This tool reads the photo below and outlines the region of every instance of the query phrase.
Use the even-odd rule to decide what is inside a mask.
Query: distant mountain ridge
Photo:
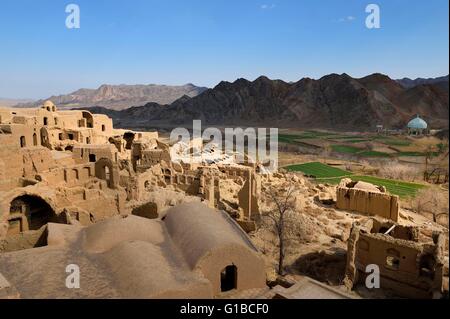
[[[404,128],[407,122],[418,113],[434,128],[448,128],[448,91],[435,84],[422,84],[409,89],[384,74],[374,74],[358,79],[345,74],[331,74],[316,80],[306,78],[294,83],[289,83],[279,80],[271,80],[263,76],[252,82],[245,79],[239,79],[232,83],[223,81],[216,86],[193,98],[183,97],[169,105],[160,105],[156,103],[149,103],[143,106],[130,108],[119,112],[96,107],[93,111],[110,115],[119,127],[148,128],[189,126],[195,118],[202,120],[204,125],[229,126],[250,126],[292,128],[316,128],[346,130],[373,131],[378,124],[391,128]]]
[[[11,107],[20,103],[31,103],[35,101],[31,99],[16,99],[6,98],[0,97],[0,107]]]
[[[86,108],[96,106],[104,107],[109,109],[122,110],[133,106],[137,106],[152,102],[162,104],[169,104],[183,96],[194,97],[208,89],[204,87],[198,87],[192,84],[188,84],[181,86],[177,86],[157,85],[151,84],[149,85],[103,85],[96,89],[80,89],[72,93],[65,95],[53,96],[45,100],[50,100],[62,109],[77,108]],[[44,100],[40,100],[30,103],[22,103],[15,106],[17,107],[35,107],[42,104]]]
[[[434,78],[418,78],[413,80],[409,78],[405,78],[397,80],[397,82],[401,84],[403,87],[407,88],[411,88],[415,87],[419,85],[429,84],[433,84],[441,86],[442,86],[444,89],[446,85],[448,91],[449,79],[449,75],[446,76],[445,76]]]

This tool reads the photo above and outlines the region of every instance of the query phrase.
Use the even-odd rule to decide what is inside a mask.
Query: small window
[[[387,250],[386,263],[386,267],[389,269],[394,270],[398,270],[400,266],[400,252],[394,249],[389,249]]]
[[[94,154],[89,154],[89,162],[96,162],[96,155]]]
[[[63,134],[61,133],[59,133],[59,140],[63,140]]]
[[[400,261],[397,257],[393,256],[387,256],[386,261],[386,266],[391,269],[393,270],[397,270],[399,269]]]
[[[26,140],[25,136],[21,136],[20,139],[20,145],[22,148],[26,147]]]
[[[68,137],[70,140],[74,140],[74,136],[71,132],[70,134],[69,132]]]
[[[58,118],[55,117],[54,120],[55,125],[58,125]]]
[[[90,140],[91,142],[90,137],[86,137],[86,144],[90,144],[91,143]]]
[[[45,117],[43,119],[43,125],[46,126],[48,125],[48,119],[49,118]]]
[[[104,125],[102,125],[102,131],[106,131],[106,126]]]

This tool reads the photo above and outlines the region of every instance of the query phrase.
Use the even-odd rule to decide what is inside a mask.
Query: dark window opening
[[[37,135],[35,132],[33,135],[33,145],[36,146],[38,145]]]
[[[135,136],[135,134],[130,132],[126,132],[123,137],[126,142],[125,149],[131,150],[132,144],[134,140]]]
[[[59,133],[59,140],[63,140],[63,134],[61,133]]]
[[[73,150],[73,146],[67,146],[66,148],[65,146],[65,151],[71,151],[72,152]]]
[[[433,280],[434,279],[435,269],[436,262],[434,256],[428,254],[421,257],[419,265],[420,267],[420,276],[432,279]]]
[[[102,125],[102,131],[106,131],[106,129],[105,125]]]
[[[225,268],[221,273],[221,291],[224,292],[229,291],[235,289],[237,289],[237,267],[233,265],[230,265]]]
[[[20,145],[22,148],[26,147],[26,140],[25,136],[21,136],[20,139]]]
[[[86,137],[86,144],[90,144],[90,137]]]
[[[68,137],[70,140],[74,140],[74,134],[70,133],[69,132]]]
[[[43,125],[46,126],[48,125],[48,119],[49,118],[45,117],[43,119]]]
[[[89,162],[96,162],[96,155],[94,154],[89,154]]]

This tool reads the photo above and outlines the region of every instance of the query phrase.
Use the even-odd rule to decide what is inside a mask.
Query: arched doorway
[[[82,114],[83,117],[86,121],[86,127],[89,128],[93,128],[94,126],[94,120],[92,114],[86,111],[83,111]]]
[[[45,128],[41,128],[40,134],[41,140],[41,145],[45,147],[49,147],[50,148],[48,136],[48,133],[46,129]]]
[[[221,275],[221,292],[231,291],[229,290],[237,289],[237,267],[234,265],[229,265],[222,270]]]
[[[39,196],[31,195],[22,195],[12,200],[10,206],[9,230],[8,233],[21,232],[31,230],[38,230],[43,226],[50,222],[57,222],[57,220],[55,212],[48,203]]]
[[[109,159],[105,158],[102,158],[95,162],[95,176],[100,179],[107,181],[107,184],[109,188],[116,188],[118,185],[119,177],[118,168],[117,164],[111,163],[113,162]]]

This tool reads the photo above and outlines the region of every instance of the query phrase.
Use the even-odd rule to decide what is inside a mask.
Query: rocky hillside
[[[116,125],[123,127],[143,128],[183,126],[191,124],[193,119],[201,119],[204,125],[229,126],[253,126],[291,128],[316,128],[346,130],[373,131],[378,123],[391,128],[403,128],[412,117],[419,114],[434,127],[448,127],[448,92],[440,87],[432,84],[419,85],[408,89],[383,74],[375,74],[359,79],[353,78],[346,74],[330,74],[318,80],[305,78],[295,83],[287,83],[280,80],[271,80],[265,77],[261,77],[252,82],[244,79],[239,79],[233,83],[223,82],[193,98],[184,96],[171,104],[163,106],[156,103],[150,103],[140,107],[135,107],[118,112],[97,108],[95,112],[105,113],[113,117]]]
[[[66,95],[53,96],[45,100],[50,100],[60,108],[64,109],[73,108],[84,108],[98,106],[115,110],[122,110],[133,106],[137,106],[152,102],[162,104],[169,104],[181,97],[185,95],[189,97],[194,97],[208,89],[203,87],[198,87],[192,84],[188,84],[181,86],[149,85],[103,85],[96,89],[81,89]],[[23,103],[16,106],[18,107],[34,107],[42,104],[43,100],[30,103]]]

